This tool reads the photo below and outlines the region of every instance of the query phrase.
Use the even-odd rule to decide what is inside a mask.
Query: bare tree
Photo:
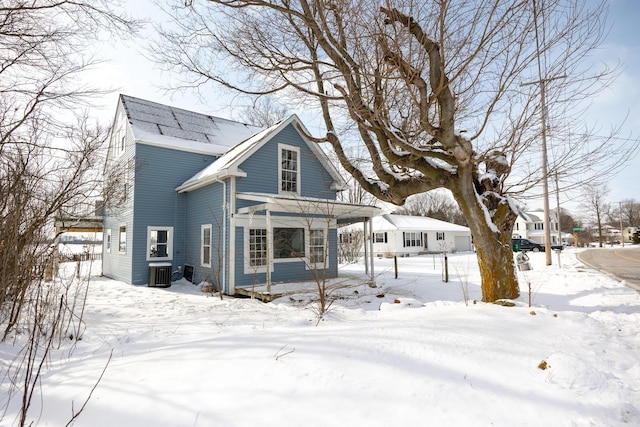
[[[463,214],[451,197],[438,190],[428,192],[419,194],[409,197],[404,205],[395,211],[400,214],[420,216],[424,216],[466,226],[466,221]]]
[[[271,97],[261,97],[254,101],[254,103],[249,107],[245,107],[242,111],[241,120],[253,125],[265,128],[271,127],[283,119],[284,119],[290,115],[288,108],[280,104]]]
[[[596,184],[585,187],[584,200],[586,201],[581,205],[588,218],[594,225],[597,230],[598,236],[599,247],[603,247],[604,237],[603,227],[605,224],[605,219],[609,214],[611,208],[611,204],[607,202],[606,198],[610,191],[608,187],[604,184]]]
[[[108,130],[89,120],[86,112],[93,97],[101,92],[82,84],[81,73],[97,62],[85,53],[92,42],[121,33],[129,34],[137,25],[115,10],[107,1],[34,0],[30,1],[5,0],[0,7],[0,313],[1,341],[15,334],[17,343],[24,343],[24,359],[12,367],[12,376],[21,383],[22,403],[19,425],[28,425],[28,411],[34,391],[38,389],[41,373],[56,332],[68,322],[68,310],[76,303],[66,301],[65,289],[59,289],[57,281],[45,287],[45,270],[53,255],[52,243],[56,242],[53,223],[56,216],[69,214],[73,207],[85,203],[91,196],[98,196],[100,156]]]
[[[626,199],[621,202],[619,208],[619,216],[622,220],[623,226],[627,226],[636,227],[640,226],[640,204],[634,199]]]
[[[154,49],[160,63],[180,73],[184,85],[197,87],[209,81],[245,94],[279,93],[302,107],[317,106],[327,132],[315,141],[329,143],[343,167],[363,188],[385,202],[403,206],[409,196],[440,188],[449,189],[465,216],[475,241],[481,275],[484,302],[520,296],[511,250],[511,232],[516,216],[511,197],[536,188],[542,178],[539,156],[541,89],[546,96],[545,116],[555,118],[549,121],[550,171],[572,170],[581,181],[588,172],[602,177],[637,149],[637,142],[612,144],[609,138],[594,139],[593,130],[583,126],[584,101],[608,84],[615,72],[586,63],[589,53],[601,43],[606,32],[603,20],[607,11],[604,2],[591,9],[579,0],[476,0],[444,1],[379,0],[367,2],[348,0],[211,0],[207,2],[175,2],[169,13],[175,18],[172,29],[161,29],[162,40]],[[349,154],[354,143],[364,148],[365,158],[353,158]]]

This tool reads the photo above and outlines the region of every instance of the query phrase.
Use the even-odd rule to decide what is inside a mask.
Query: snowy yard
[[[326,319],[317,324],[309,293],[287,296],[267,304],[248,299],[210,297],[186,282],[163,289],[133,286],[99,277],[92,278],[85,317],[86,327],[82,340],[53,353],[47,372],[42,377],[42,399],[36,399],[30,416],[41,426],[63,426],[87,397],[113,352],[105,373],[75,426],[337,426],[606,426],[640,425],[640,293],[579,263],[571,249],[562,253],[562,266],[544,266],[544,253],[530,254],[534,270],[520,273],[522,295],[514,308],[481,303],[477,263],[473,254],[450,254],[449,282],[444,284],[440,258],[429,255],[398,259],[399,279],[394,278],[393,259],[376,259],[376,288],[367,287],[362,264],[342,266],[335,295],[339,295]],[[0,343],[0,370],[5,371],[19,347]],[[0,425],[11,426],[20,402],[11,401]],[[2,395],[5,400],[7,384],[3,374]],[[530,282],[532,306],[528,306]]]

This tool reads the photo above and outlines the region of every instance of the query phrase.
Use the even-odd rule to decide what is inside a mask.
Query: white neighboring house
[[[622,236],[624,244],[625,243],[633,243],[634,241],[634,236],[638,231],[638,227],[625,227],[622,232]]]
[[[538,211],[525,212],[519,211],[512,233],[512,238],[525,238],[541,244],[545,244],[544,217],[544,211]],[[560,245],[558,235],[558,222],[555,210],[549,210],[550,215],[549,222],[551,237],[550,245]],[[563,232],[562,239],[565,244],[572,236]]]
[[[409,256],[427,253],[454,252],[467,252],[473,250],[470,228],[427,217],[392,214],[384,214],[373,217],[372,222],[373,254],[379,257],[402,256]],[[350,226],[343,229],[341,233],[348,233],[357,226]],[[361,231],[361,225],[357,230]]]

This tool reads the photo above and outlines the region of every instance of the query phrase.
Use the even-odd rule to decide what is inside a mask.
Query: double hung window
[[[201,226],[201,265],[205,267],[211,267],[211,238],[212,226],[209,224]]]
[[[300,194],[300,173],[299,150],[298,148],[284,145],[279,145],[279,189],[280,193],[291,193]]]

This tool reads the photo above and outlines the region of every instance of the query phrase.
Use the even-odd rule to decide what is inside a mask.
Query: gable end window
[[[280,144],[279,149],[279,193],[291,193],[300,194],[300,157],[299,148]]]
[[[173,227],[159,227],[151,226],[147,228],[147,261],[156,260],[172,260],[173,256],[172,246],[173,242]]]

